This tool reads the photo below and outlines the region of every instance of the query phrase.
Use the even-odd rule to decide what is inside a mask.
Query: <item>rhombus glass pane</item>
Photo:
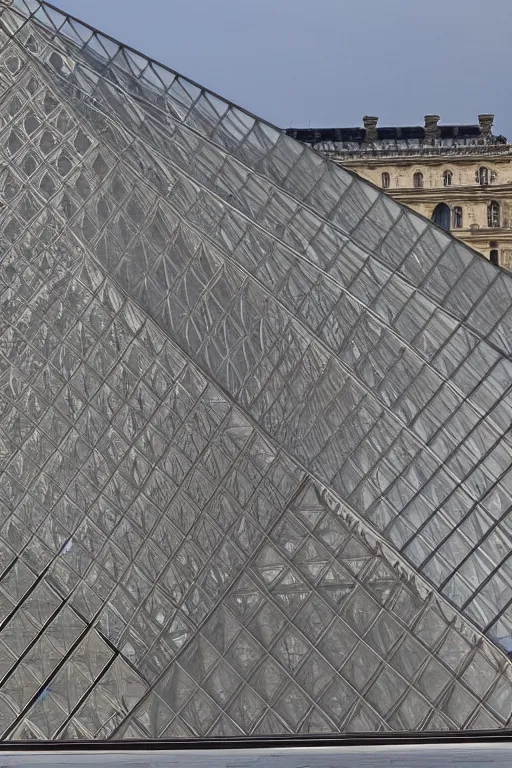
[[[243,110],[38,0],[0,1],[0,737],[4,739],[98,739],[499,728],[509,724],[512,701],[511,397],[512,277],[365,183]]]

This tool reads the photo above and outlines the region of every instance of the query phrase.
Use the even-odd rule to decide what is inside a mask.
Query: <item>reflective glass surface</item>
[[[417,729],[500,728],[509,722],[512,702],[511,432],[512,277],[371,186],[243,110],[38,0],[0,1],[0,612],[0,736],[5,739],[145,738]]]

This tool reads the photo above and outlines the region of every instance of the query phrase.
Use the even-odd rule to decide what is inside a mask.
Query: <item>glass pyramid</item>
[[[511,416],[512,278],[423,219],[263,121],[39,0],[0,1],[0,606],[0,734],[3,739],[143,738],[419,729],[500,728],[510,721],[512,702]]]

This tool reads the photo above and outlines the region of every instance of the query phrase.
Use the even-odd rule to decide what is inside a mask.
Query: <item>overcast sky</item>
[[[477,113],[490,112],[496,114],[495,131],[512,137],[512,0],[335,0],[53,0],[54,4],[279,126],[306,126],[327,127],[360,125],[363,114],[378,115],[381,125],[422,125],[425,113],[439,114],[443,123],[477,123]]]

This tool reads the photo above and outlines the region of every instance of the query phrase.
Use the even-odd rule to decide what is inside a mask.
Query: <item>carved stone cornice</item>
[[[449,159],[454,162],[463,161],[470,155],[472,159],[476,159],[480,156],[484,158],[494,155],[498,158],[505,156],[512,155],[512,144],[494,144],[465,147],[432,147],[410,148],[402,150],[377,150],[373,149],[343,150],[329,150],[321,149],[319,145],[314,145],[318,152],[334,161],[341,164],[358,161],[370,164],[392,164],[426,162],[445,162]]]

